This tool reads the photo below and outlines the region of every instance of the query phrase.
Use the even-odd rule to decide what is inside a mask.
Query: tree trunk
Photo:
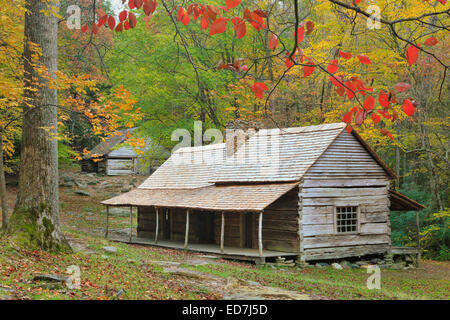
[[[58,175],[57,124],[57,91],[55,85],[50,83],[55,77],[58,53],[57,46],[57,19],[48,8],[48,4],[58,7],[58,3],[39,0],[28,0],[26,6],[27,12],[25,18],[24,83],[27,105],[24,110],[23,119],[19,187],[15,209],[11,217],[9,229],[12,234],[16,234],[19,239],[28,245],[51,251],[58,251],[69,247],[60,229],[59,212]],[[36,46],[41,53],[36,57]]]
[[[2,214],[2,229],[5,230],[7,226],[8,222],[8,211],[6,199],[6,186],[5,175],[4,166],[3,145],[3,129],[0,128],[0,198]]]

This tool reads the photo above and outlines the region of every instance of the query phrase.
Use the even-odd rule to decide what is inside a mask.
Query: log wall
[[[158,239],[170,240],[184,242],[185,238],[186,218],[186,209],[175,209],[159,208],[159,226]],[[153,240],[155,236],[156,220],[156,213],[154,207],[138,207],[138,220],[137,233],[138,237],[148,238]],[[198,212],[194,210],[191,210],[189,218],[189,237],[188,241],[191,243],[201,243],[205,242],[204,237],[205,233],[204,226],[204,222],[205,212]]]
[[[383,168],[374,159],[354,136],[344,131],[332,144],[312,167],[308,171],[304,178],[303,185],[299,193],[299,201],[303,225],[302,231],[304,236],[303,245],[306,260],[339,258],[386,252],[390,243],[389,200],[388,195],[389,179]],[[335,206],[359,206],[360,210],[359,223],[359,232],[355,234],[339,234],[335,232]]]
[[[298,219],[299,214],[298,207],[298,188],[295,188],[283,196],[265,209],[263,215],[262,236],[263,248],[266,249],[287,252],[298,252],[299,248],[299,237],[298,232],[299,228]],[[257,224],[255,219],[254,237],[257,239]],[[257,240],[253,243],[257,245]]]

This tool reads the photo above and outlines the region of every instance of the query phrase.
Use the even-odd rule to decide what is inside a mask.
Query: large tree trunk
[[[50,11],[46,4],[59,5],[52,1],[28,0],[26,7],[28,11],[25,18],[25,42],[24,59],[25,96],[28,105],[24,111],[23,120],[19,188],[15,210],[11,216],[9,230],[14,234],[20,235],[19,239],[26,241],[27,245],[31,245],[47,250],[57,251],[65,248],[67,243],[60,229],[59,214],[58,173],[58,160],[56,135],[57,131],[57,91],[55,85],[50,84],[50,78],[54,79],[57,68],[57,19]],[[42,53],[36,58],[36,44]]]
[[[7,226],[8,222],[8,211],[6,199],[6,186],[5,175],[4,166],[3,145],[3,130],[4,129],[0,128],[0,198],[2,214],[2,229],[5,230]]]

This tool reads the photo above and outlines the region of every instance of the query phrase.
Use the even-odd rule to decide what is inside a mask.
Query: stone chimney
[[[258,132],[259,128],[258,124],[254,122],[250,122],[245,120],[235,120],[227,123],[226,128],[226,139],[227,157],[232,155],[252,136]]]

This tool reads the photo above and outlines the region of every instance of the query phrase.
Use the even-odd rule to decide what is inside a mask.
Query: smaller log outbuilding
[[[107,206],[124,206],[137,207],[137,238],[129,241],[219,254],[230,257],[263,261],[267,258],[282,256],[291,256],[303,261],[330,259],[388,253],[391,249],[390,210],[420,210],[423,206],[394,191],[389,190],[390,180],[396,178],[393,172],[355,131],[348,133],[344,123],[304,127],[260,130],[243,141],[239,142],[239,136],[249,136],[249,133],[235,134],[233,140],[227,136],[227,143],[177,149],[166,162],[139,187],[129,192],[102,202]]]
[[[93,172],[110,175],[146,175],[150,174],[156,170],[162,162],[160,158],[164,156],[163,148],[154,144],[151,140],[147,138],[145,147],[141,148],[142,153],[136,152],[136,148],[126,145],[126,141],[137,128],[131,128],[129,129],[121,130],[107,138],[94,147],[89,154],[81,159],[81,169],[85,172]],[[152,155],[148,155],[149,150],[153,151]]]

